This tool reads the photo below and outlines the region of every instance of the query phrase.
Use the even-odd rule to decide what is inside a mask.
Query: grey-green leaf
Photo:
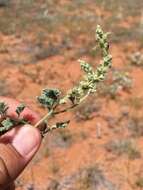
[[[1,123],[3,127],[4,127],[6,131],[10,129],[14,126],[14,124],[10,118],[6,118],[8,119],[3,120]]]
[[[24,104],[20,104],[16,109],[16,112],[19,117],[20,115],[24,110],[25,108],[25,105]]]
[[[40,104],[42,104],[42,106],[47,107],[49,110],[53,108],[54,104],[55,106],[56,104],[59,100],[61,92],[57,89],[44,89],[42,92],[41,96],[40,96],[37,98]]]
[[[3,102],[0,102],[0,114],[2,114],[2,115],[7,113],[7,111],[9,107],[7,106],[8,105]]]
[[[67,120],[69,121],[61,122],[56,123],[56,127],[59,128],[66,128],[68,125],[70,121],[71,120]]]

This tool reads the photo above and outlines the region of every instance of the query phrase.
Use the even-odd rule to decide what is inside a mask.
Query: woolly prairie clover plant
[[[92,66],[85,61],[81,60],[79,60],[81,67],[85,74],[80,82],[73,89],[69,90],[65,96],[62,96],[61,91],[58,89],[52,89],[50,88],[44,89],[39,97],[37,97],[38,102],[45,108],[47,109],[47,114],[33,127],[36,127],[40,129],[42,135],[51,131],[58,128],[65,128],[69,124],[69,120],[55,123],[54,125],[50,126],[49,125],[49,119],[54,116],[68,111],[72,109],[82,103],[91,93],[95,93],[96,91],[97,84],[105,79],[105,76],[111,66],[112,58],[112,57],[109,53],[109,44],[107,39],[108,35],[108,33],[104,33],[99,25],[98,24],[96,31],[96,40],[100,48],[101,48],[102,54],[103,59],[95,71]],[[0,113],[1,117],[0,124],[0,133],[1,135],[5,133],[14,127],[24,124],[29,122],[21,118],[20,116],[25,107],[23,104],[19,105],[15,111],[17,115],[17,119],[12,119],[7,116],[7,110],[9,109],[7,105],[3,102],[1,102],[0,105]],[[45,127],[40,127],[43,126]]]

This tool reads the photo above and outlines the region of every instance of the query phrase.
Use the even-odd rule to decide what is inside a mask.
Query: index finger
[[[7,114],[9,117],[16,118],[18,117],[17,113],[15,112],[17,107],[20,105],[20,102],[16,100],[10,98],[4,97],[0,97],[0,102],[4,102],[9,108],[7,111]],[[29,121],[31,121],[29,122],[33,125],[38,122],[40,118],[38,114],[30,109],[31,108],[26,107],[25,108],[21,114],[20,117]]]

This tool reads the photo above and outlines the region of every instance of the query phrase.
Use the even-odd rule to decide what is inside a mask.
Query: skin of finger
[[[5,188],[14,180],[18,173],[20,173],[22,169],[21,166],[23,166],[22,159],[20,159],[18,153],[13,149],[12,148],[10,145],[0,144],[0,155],[1,153],[0,160],[0,190]]]
[[[37,136],[35,139],[37,143],[37,145],[32,151],[28,156],[22,157],[11,144],[0,143],[0,190],[2,189],[17,178],[18,176],[23,170],[32,158],[35,153],[36,153],[39,148],[41,140],[41,136],[39,132],[35,131],[37,130],[32,128],[34,127],[31,127],[34,131]]]
[[[11,184],[5,189],[3,190],[15,190],[15,184],[13,183]]]
[[[36,153],[40,146],[41,142],[41,136],[38,130],[32,127],[28,126],[29,127],[25,126],[27,127],[25,128],[30,128],[30,130],[33,134],[36,142],[36,147],[31,150],[30,154],[24,156],[24,157],[19,154],[13,146],[9,143],[0,143],[0,190],[3,189],[4,189],[5,185],[7,185],[16,179],[18,176],[23,170],[32,158],[35,153]],[[19,130],[20,132],[20,129]]]

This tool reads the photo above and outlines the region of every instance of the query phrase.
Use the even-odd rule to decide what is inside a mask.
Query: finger
[[[0,97],[0,102],[5,102],[7,104],[9,108],[7,112],[7,115],[13,118],[17,118],[18,116],[15,111],[16,109],[20,104],[19,102],[13,99],[4,97]],[[20,117],[27,120],[28,121],[30,121],[30,124],[34,125],[35,124],[40,120],[40,118],[38,114],[27,107],[26,107],[22,113],[21,113]],[[41,131],[43,131],[45,129],[46,125],[45,123],[41,123],[39,127],[37,128]],[[13,136],[13,133],[9,133],[9,135],[12,134]]]
[[[1,190],[7,187],[12,181],[16,179],[16,178],[21,172],[32,158],[37,151],[40,145],[41,141],[41,136],[38,130],[31,126],[27,125],[23,126],[18,129],[12,129],[17,131],[14,136],[9,136],[11,139],[10,143],[0,143],[0,190]],[[5,136],[2,138],[6,138],[6,134]]]
[[[14,118],[17,118],[16,109],[20,104],[19,102],[13,99],[4,97],[0,97],[0,102],[3,102],[7,104],[9,108],[7,112],[7,115]],[[21,114],[21,117],[25,119],[26,119],[32,123],[30,124],[34,124],[40,119],[38,114],[35,112],[34,112],[27,107],[26,107]]]
[[[15,186],[13,182],[12,184],[11,184],[5,189],[3,190],[15,190]]]
[[[25,126],[21,128],[15,128],[8,132],[0,138],[0,189],[2,189],[17,177],[31,159],[38,149],[40,145],[41,141],[41,135],[40,135],[38,130],[30,126]],[[1,97],[0,98],[0,102],[5,102],[9,107],[8,112],[8,116],[16,118],[17,116],[15,112],[16,108],[21,104],[17,101],[9,98]],[[32,124],[34,124],[39,120],[39,116],[28,108],[25,108],[21,115],[24,119],[26,119],[30,120]],[[10,189],[11,185],[6,190]]]

